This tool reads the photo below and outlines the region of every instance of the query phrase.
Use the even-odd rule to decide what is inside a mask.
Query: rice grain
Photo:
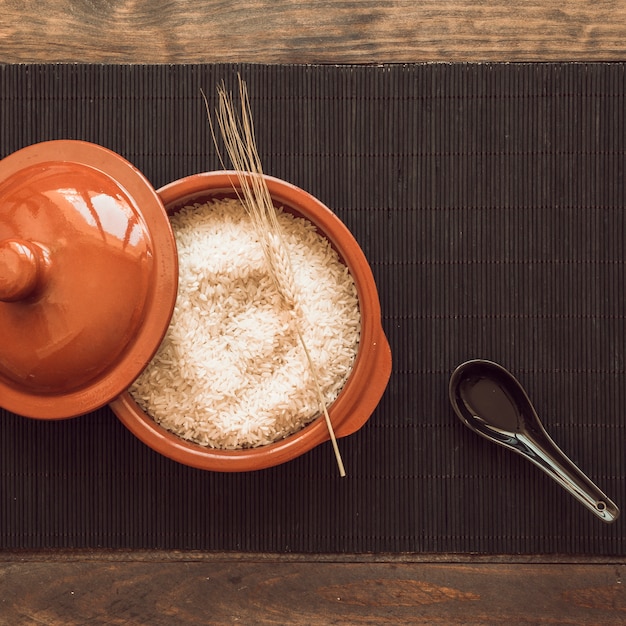
[[[296,432],[320,414],[319,399],[310,368],[293,323],[293,317],[268,270],[264,254],[245,207],[236,199],[223,199],[185,207],[170,217],[179,255],[179,291],[170,326],[155,357],[130,388],[131,395],[157,423],[182,438],[211,448],[234,449],[263,446]],[[360,315],[355,284],[348,270],[330,244],[309,221],[279,210],[277,216],[293,271],[293,281],[300,312],[303,337],[316,368],[318,382],[327,406],[335,400],[350,374],[357,353],[360,331]]]

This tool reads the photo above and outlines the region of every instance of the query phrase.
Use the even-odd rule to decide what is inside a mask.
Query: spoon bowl
[[[466,426],[480,435],[525,457],[545,472],[602,520],[609,523],[615,521],[619,515],[619,509],[559,448],[546,432],[526,392],[518,381],[508,370],[494,362],[478,359],[465,362],[455,369],[450,379],[449,390],[450,401],[457,415]]]

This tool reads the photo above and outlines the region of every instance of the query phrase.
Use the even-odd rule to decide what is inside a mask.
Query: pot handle
[[[363,390],[356,402],[353,410],[349,411],[348,416],[335,427],[335,436],[340,437],[345,437],[354,433],[362,427],[367,421],[379,403],[387,386],[392,370],[392,358],[390,346],[381,325],[374,339],[371,343],[366,358],[371,365],[366,375],[367,385]]]

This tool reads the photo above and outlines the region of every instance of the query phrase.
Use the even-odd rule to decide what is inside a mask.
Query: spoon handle
[[[536,465],[544,471],[601,519],[608,523],[613,522],[619,517],[619,509],[560,449],[546,432],[536,432],[531,435],[520,433],[515,436],[520,445],[516,447],[517,451],[526,456]]]

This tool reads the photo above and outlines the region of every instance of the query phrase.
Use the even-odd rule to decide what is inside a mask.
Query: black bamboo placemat
[[[133,437],[107,408],[73,420],[47,423],[0,412],[0,548],[145,548],[301,552],[430,552],[626,554],[624,520],[606,526],[531,464],[469,432],[453,414],[447,399],[448,376],[456,365],[472,356],[494,359],[512,370],[525,385],[549,432],[569,456],[620,505],[626,508],[626,336],[625,269],[626,69],[624,64],[429,64],[402,66],[80,66],[29,65],[0,67],[0,156],[35,142],[61,137],[100,143],[122,154],[143,171],[156,187],[191,173],[220,168],[212,145],[200,89],[214,102],[217,82],[234,85],[237,70],[248,83],[260,150],[266,172],[291,181],[319,197],[345,221],[369,257],[379,288],[385,326],[394,356],[394,371],[385,397],[365,428],[340,443],[349,477],[339,478],[329,445],[283,466],[249,474],[215,474],[187,468],[157,455]]]

